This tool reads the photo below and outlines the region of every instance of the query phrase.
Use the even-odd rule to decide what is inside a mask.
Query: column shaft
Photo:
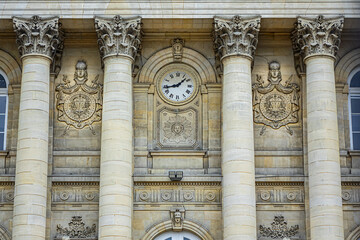
[[[132,62],[131,58],[124,56],[113,56],[104,58],[104,82],[103,105],[102,136],[101,142],[100,191],[99,214],[99,239],[103,240],[107,239],[132,240],[132,187],[133,153],[132,98],[132,81],[131,68]]]
[[[222,169],[223,179],[222,183],[223,199],[223,214],[224,240],[256,240],[256,212],[255,189],[254,141],[253,130],[252,96],[251,79],[251,62],[250,58],[241,56],[230,56],[223,59],[224,72],[223,79],[223,93],[222,112],[223,116],[222,153]]]
[[[18,136],[16,167],[15,192],[13,226],[13,240],[25,240],[23,239],[41,240],[45,239],[46,218],[48,157],[48,140],[49,118],[49,72],[51,60],[47,57],[36,55],[30,55],[23,58],[23,66],[19,115]]]
[[[307,121],[309,178],[309,189],[311,239],[337,240],[344,239],[343,230],[343,218],[341,192],[341,177],[339,153],[338,127],[337,118],[334,70],[334,58],[327,56],[313,56],[306,59],[307,103]]]

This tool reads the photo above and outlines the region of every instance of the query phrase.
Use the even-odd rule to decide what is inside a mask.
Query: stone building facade
[[[148,240],[240,240],[301,239],[360,240],[360,2],[356,0],[334,1],[254,1],[228,0],[218,1],[170,0],[126,1],[114,0],[40,1],[24,0],[20,1],[0,1],[0,147],[0,239],[29,240],[51,239]]]

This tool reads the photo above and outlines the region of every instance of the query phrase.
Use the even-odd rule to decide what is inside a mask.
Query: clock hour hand
[[[163,88],[170,88],[179,87],[186,79],[185,77],[182,81],[176,84],[170,85],[171,86],[165,85],[164,84]]]

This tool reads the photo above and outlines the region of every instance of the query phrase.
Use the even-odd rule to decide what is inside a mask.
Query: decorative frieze
[[[330,19],[326,19],[321,15],[314,19],[298,17],[295,25],[295,29],[292,34],[293,44],[295,45],[294,50],[299,49],[302,55],[305,57],[316,55],[327,55],[335,58],[338,49],[339,49],[341,33],[343,27],[344,19],[343,17],[332,18]]]
[[[343,182],[342,185],[342,198],[343,204],[359,204],[360,202],[360,183],[356,182]]]
[[[281,83],[282,79],[279,62],[274,61],[269,64],[268,82],[267,84],[262,80],[261,76],[257,75],[256,83],[252,85],[253,93],[253,102],[254,122],[264,125],[260,133],[261,136],[265,131],[267,125],[268,126],[274,129],[278,129],[283,126],[285,126],[289,134],[293,135],[293,132],[289,126],[289,124],[296,123],[300,120],[298,114],[300,107],[299,101],[300,97],[299,93],[300,89],[296,83],[291,83],[291,82],[293,76],[291,75],[284,85]]]
[[[91,183],[90,184],[84,183],[85,184],[60,183],[56,183],[58,184],[53,184],[52,191],[52,203],[70,203],[68,204],[75,203],[79,203],[86,204],[97,203],[99,200],[99,187],[96,183],[95,185]]]
[[[283,216],[279,215],[274,217],[274,221],[271,223],[271,227],[267,227],[263,225],[260,225],[259,229],[260,233],[260,236],[269,238],[274,239],[290,240],[291,238],[292,237],[299,233],[299,225],[295,225],[290,227],[289,228]]]
[[[102,92],[103,86],[98,81],[99,75],[97,75],[93,81],[89,85],[88,80],[87,65],[85,61],[79,60],[76,65],[75,69],[74,80],[74,85],[68,80],[65,74],[63,78],[63,82],[56,87],[57,95],[57,102],[56,104],[58,112],[58,120],[67,124],[64,133],[64,135],[71,126],[77,129],[81,129],[88,126],[95,135],[95,132],[92,126],[93,123],[101,121],[102,107]]]
[[[13,20],[13,26],[17,36],[16,41],[17,42],[20,55],[23,56],[33,54],[38,54],[45,55],[53,59],[58,50],[62,45],[63,38],[59,29],[61,25],[59,23],[59,17],[46,18],[42,19],[42,18],[38,16],[34,16],[29,19],[14,17]]]
[[[260,28],[260,17],[254,17],[245,19],[237,15],[231,19],[227,19],[216,17],[214,19],[214,30],[213,34],[215,51],[217,56],[221,59],[227,56],[236,55],[241,55],[246,56],[252,58],[255,52],[257,46],[258,40],[258,35]]]
[[[265,204],[267,203],[272,204],[274,203],[289,204],[293,203],[302,204],[304,203],[304,191],[303,186],[257,186],[256,189],[256,202],[258,203]]]
[[[140,17],[129,19],[125,19],[118,15],[117,15],[111,19],[107,19],[98,17],[95,18],[95,28],[97,33],[100,52],[102,58],[115,55],[125,55],[133,59],[135,59],[136,56],[141,47],[141,42],[142,34],[141,27],[142,25]]]
[[[55,240],[72,239],[77,239],[92,240],[97,239],[96,226],[94,223],[91,227],[85,225],[84,221],[82,220],[82,216],[74,216],[70,222],[68,223],[68,227],[64,227],[59,224],[57,226]]]

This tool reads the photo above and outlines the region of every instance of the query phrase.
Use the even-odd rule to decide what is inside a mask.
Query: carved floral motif
[[[14,17],[13,20],[13,26],[17,36],[16,41],[17,42],[20,55],[22,56],[30,54],[42,54],[47,56],[53,59],[56,53],[58,48],[62,45],[62,41],[61,32],[59,29],[61,25],[59,22],[59,18],[57,17],[43,19],[40,17],[35,15],[29,19]]]
[[[78,129],[81,129],[88,125],[94,135],[95,133],[92,124],[101,120],[102,100],[102,84],[98,83],[98,75],[89,85],[88,82],[87,65],[85,61],[77,61],[74,77],[75,84],[71,85],[69,80],[67,80],[67,76],[64,76],[63,81],[64,83],[59,84],[56,88],[57,93],[57,98],[58,120],[67,124],[64,133],[72,126]]]
[[[90,227],[86,226],[82,219],[82,216],[74,216],[70,222],[68,223],[68,227],[63,227],[59,224],[58,223],[56,233],[55,239],[61,239],[64,237],[69,237],[71,240],[72,238],[79,239],[97,239],[96,234],[96,225],[94,224]]]
[[[295,29],[292,34],[293,44],[295,45],[294,49],[299,49],[302,54],[305,57],[313,55],[327,55],[335,57],[338,49],[339,49],[341,32],[343,27],[344,19],[343,17],[334,18],[330,19],[326,19],[321,15],[314,19],[311,19],[300,17],[299,16],[295,25]]]
[[[296,235],[299,231],[299,225],[294,225],[289,228],[286,221],[285,221],[283,216],[274,216],[274,221],[271,225],[271,227],[267,227],[262,225],[260,225],[260,235],[264,237],[269,237],[273,239],[283,239],[292,237]]]
[[[278,129],[284,125],[288,131],[292,136],[293,132],[287,124],[296,123],[299,121],[298,112],[300,108],[299,101],[300,96],[299,93],[300,89],[298,85],[294,83],[290,83],[292,76],[286,81],[284,85],[280,83],[282,80],[279,62],[274,61],[269,64],[269,72],[268,77],[269,83],[266,85],[259,75],[257,78],[257,83],[253,84],[252,88],[253,90],[253,100],[254,122],[264,125],[260,133],[261,136],[265,130],[265,126],[269,126],[274,129]]]
[[[235,16],[231,19],[227,19],[216,17],[214,19],[214,30],[213,34],[215,51],[217,56],[220,58],[222,58],[228,55],[244,55],[252,58],[256,49],[258,41],[258,35],[260,28],[260,17],[256,17],[244,19],[239,16]]]
[[[111,55],[126,55],[135,60],[137,53],[141,47],[141,42],[142,34],[141,27],[142,25],[140,16],[136,18],[130,19],[125,19],[118,15],[110,19],[95,17],[95,27],[97,34],[98,38],[98,42],[101,56],[104,57]]]

